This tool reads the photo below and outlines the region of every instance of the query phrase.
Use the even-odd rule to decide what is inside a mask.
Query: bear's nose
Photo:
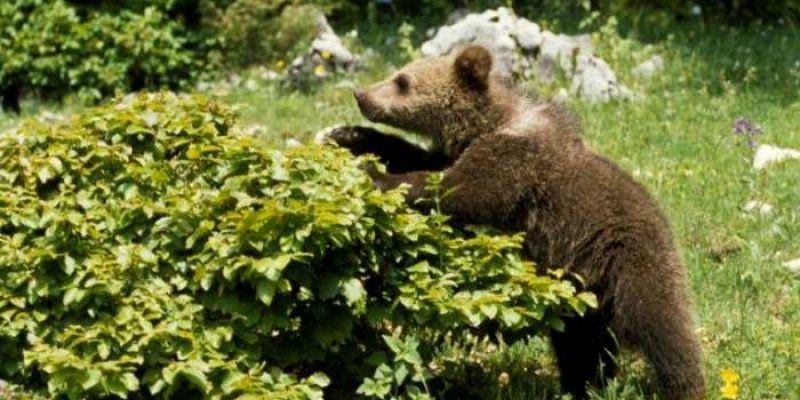
[[[365,91],[361,89],[354,89],[353,94],[356,100],[360,102],[362,101],[365,95]]]

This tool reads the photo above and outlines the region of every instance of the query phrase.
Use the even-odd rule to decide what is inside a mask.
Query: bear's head
[[[494,131],[508,114],[509,106],[505,100],[510,96],[500,94],[506,90],[505,85],[492,76],[492,56],[485,48],[473,45],[461,49],[452,55],[420,60],[407,65],[386,79],[363,89],[354,90],[354,94],[363,115],[369,120],[430,136],[438,147],[447,154],[455,157],[478,135]]]

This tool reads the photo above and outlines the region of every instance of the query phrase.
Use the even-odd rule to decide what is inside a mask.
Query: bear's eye
[[[395,83],[401,93],[407,93],[410,87],[410,80],[408,76],[404,74],[400,74],[402,75],[398,75],[395,79]]]

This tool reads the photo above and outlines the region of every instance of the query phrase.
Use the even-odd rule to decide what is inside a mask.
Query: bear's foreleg
[[[452,167],[446,169],[438,192],[442,212],[449,215],[457,222],[468,224],[487,224],[503,229],[508,223],[513,224],[519,223],[516,214],[531,189],[536,168],[532,157],[535,146],[529,139],[502,135],[480,138],[465,150]],[[429,171],[419,171],[397,174],[369,171],[377,187],[383,190],[389,190],[404,184],[411,185],[406,195],[409,204],[422,208],[430,207],[431,202],[416,202],[420,198],[434,198],[437,193],[428,193],[426,181]]]
[[[383,133],[373,128],[356,126],[345,126],[333,130],[327,137],[341,147],[346,148],[355,155],[372,154],[378,157],[390,173],[404,173],[414,171],[440,171],[451,164],[450,160],[443,154],[429,151],[408,142],[400,137]]]

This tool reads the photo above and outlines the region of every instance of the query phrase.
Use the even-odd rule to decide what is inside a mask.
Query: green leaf
[[[356,278],[352,278],[343,282],[341,291],[346,300],[348,305],[353,306],[357,304],[364,304],[366,300],[367,293],[360,281]]]
[[[329,386],[331,380],[324,373],[318,372],[308,377],[306,380],[307,383],[323,388]]]
[[[576,296],[579,300],[583,302],[591,308],[595,308],[595,310],[598,306],[597,298],[593,293],[589,292],[584,292],[580,293]]]
[[[496,304],[481,304],[479,307],[481,311],[486,317],[490,319],[494,319],[497,314],[498,310],[498,308]]]
[[[257,294],[258,298],[263,304],[268,306],[271,304],[276,292],[277,284],[271,281],[264,279],[259,279],[257,286]]]
[[[199,369],[195,367],[183,367],[179,373],[184,377],[194,386],[203,393],[207,394],[210,390],[210,384],[205,374]]]
[[[130,372],[127,372],[122,375],[121,380],[126,389],[130,392],[134,392],[138,391],[139,387],[139,381],[134,374]]]

